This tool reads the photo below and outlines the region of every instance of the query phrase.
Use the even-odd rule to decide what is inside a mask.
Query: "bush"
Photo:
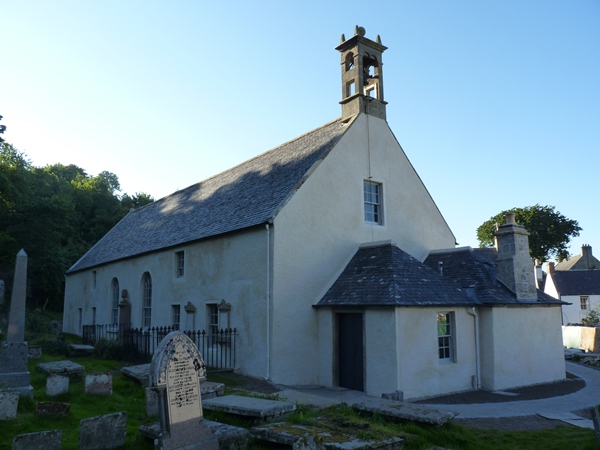
[[[64,339],[48,337],[47,339],[44,339],[37,343],[41,346],[43,352],[51,355],[60,356],[67,356],[69,351],[68,344]]]
[[[96,342],[95,347],[94,355],[100,359],[113,360],[123,360],[123,343],[119,341],[102,338]]]
[[[49,333],[49,325],[42,311],[38,309],[31,311],[27,311],[25,315],[25,320],[26,330],[30,332],[37,333]]]

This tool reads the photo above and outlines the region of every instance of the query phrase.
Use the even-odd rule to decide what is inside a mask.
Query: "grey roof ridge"
[[[434,249],[429,251],[429,255],[442,254],[460,252],[464,252],[468,251],[471,252],[475,250],[472,247],[468,246],[461,246],[463,247],[458,247],[442,249]]]
[[[274,219],[277,215],[289,201],[329,154],[337,145],[337,143],[324,152],[321,156],[307,171],[304,176],[300,179],[289,193],[281,202],[278,207],[274,209],[272,216],[270,218],[269,223],[273,223]],[[331,121],[319,127],[280,145],[282,146],[295,141],[319,129],[330,125],[340,120],[341,125],[347,129],[339,136],[338,141],[342,138],[347,131],[359,115],[356,115],[345,121],[341,121],[341,117]],[[268,151],[263,153],[268,153]],[[274,148],[278,148],[279,146]]]

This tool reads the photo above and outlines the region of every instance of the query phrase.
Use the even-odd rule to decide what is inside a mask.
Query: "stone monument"
[[[2,348],[0,354],[0,390],[9,390],[16,391],[23,395],[33,398],[33,388],[30,383],[30,374],[28,370],[28,344],[24,340],[27,269],[27,255],[23,249],[17,255],[11,301],[6,341],[2,343]]]
[[[181,331],[173,331],[164,337],[154,353],[150,368],[150,386],[158,393],[158,406],[160,422],[160,429],[159,438],[155,440],[155,448],[166,450],[178,449],[195,450],[219,450],[218,442],[204,422],[201,400],[200,381],[205,379],[206,371],[202,357],[193,341]]]
[[[5,290],[5,285],[3,280],[1,278],[0,281],[0,304],[4,304]]]

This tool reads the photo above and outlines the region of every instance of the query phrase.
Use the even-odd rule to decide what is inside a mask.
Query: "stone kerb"
[[[87,394],[104,395],[112,395],[112,373],[103,373],[101,374],[89,374],[85,376],[84,392]]]
[[[193,341],[183,333],[179,331],[173,331],[166,336],[157,347],[150,366],[150,386],[158,393],[158,410],[160,421],[160,437],[156,446],[165,450],[185,448],[218,450],[218,442],[204,422],[202,409],[200,381],[205,379],[206,371],[202,356]]]

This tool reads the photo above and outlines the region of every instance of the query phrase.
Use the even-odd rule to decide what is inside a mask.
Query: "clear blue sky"
[[[79,165],[93,176],[105,169],[118,175],[124,193],[146,192],[158,198],[195,183],[341,116],[340,95],[339,35],[352,36],[355,24],[366,28],[366,36],[373,39],[379,34],[388,49],[384,54],[384,84],[390,126],[461,244],[477,246],[476,227],[496,213],[515,206],[550,205],[584,227],[581,236],[572,242],[571,253],[578,254],[583,243],[591,244],[600,258],[600,2],[596,0],[440,1],[227,1],[47,1],[0,1],[0,114],[8,128],[4,137],[38,166],[56,163]]]

